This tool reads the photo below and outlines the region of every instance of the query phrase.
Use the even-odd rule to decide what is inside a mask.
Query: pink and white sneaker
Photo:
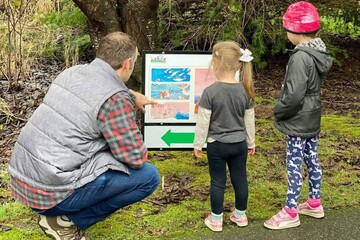
[[[298,206],[298,213],[301,214],[310,216],[316,218],[323,218],[324,216],[324,211],[322,205],[319,206],[314,208],[310,206],[308,202],[306,201]]]
[[[237,218],[238,217],[236,217],[234,212],[232,212],[230,216],[230,220],[235,223],[240,227],[244,227],[248,225],[248,223],[247,216],[245,214]]]
[[[205,225],[213,231],[218,232],[222,231],[223,221],[224,220],[214,220],[210,214],[204,221]]]
[[[278,213],[264,223],[264,225],[266,228],[275,230],[296,227],[300,225],[300,220],[298,214],[294,218],[289,215],[284,208]]]

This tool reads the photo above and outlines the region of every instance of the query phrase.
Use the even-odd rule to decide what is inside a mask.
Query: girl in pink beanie
[[[286,72],[281,91],[281,95],[274,109],[275,123],[276,128],[286,135],[286,143],[287,147],[286,158],[286,163],[288,179],[288,187],[285,204],[285,207],[277,214],[264,223],[265,227],[271,229],[282,229],[294,227],[301,225],[298,213],[308,215],[316,218],[320,218],[324,217],[324,211],[321,203],[320,196],[322,172],[318,157],[318,135],[320,131],[321,110],[320,89],[324,74],[328,72],[332,64],[332,59],[329,54],[324,43],[321,39],[316,37],[316,33],[320,30],[320,19],[316,8],[310,2],[300,1],[289,6],[283,17],[283,26],[287,32],[287,37],[295,47],[293,50],[289,50],[290,56]],[[306,202],[299,205],[298,204],[303,181],[302,174],[302,161],[304,161],[307,168],[309,185],[309,196]]]

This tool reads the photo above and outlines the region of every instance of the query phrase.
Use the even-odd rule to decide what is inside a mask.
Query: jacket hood
[[[303,43],[297,45],[294,50],[290,50],[291,55],[292,54],[298,51],[303,51],[309,54],[313,59],[317,67],[318,71],[322,74],[323,74],[327,73],[330,69],[332,65],[333,61],[329,51],[327,50],[325,45],[323,41],[319,38],[314,38],[316,39],[311,39],[310,41]]]

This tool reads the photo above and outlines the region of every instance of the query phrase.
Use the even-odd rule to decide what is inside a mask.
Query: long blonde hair
[[[242,55],[239,44],[233,41],[224,41],[216,43],[213,47],[212,58],[212,65],[215,73],[222,74],[229,71],[233,71],[236,72],[242,66],[241,72],[240,74],[241,80],[248,95],[249,95],[253,102],[255,102],[255,92],[253,80],[253,68],[251,62],[243,62],[239,60]]]

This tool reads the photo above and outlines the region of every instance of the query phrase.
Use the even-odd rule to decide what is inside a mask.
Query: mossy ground
[[[192,151],[174,151],[160,152],[152,151],[149,156],[150,162],[157,166],[162,179],[162,183],[151,197],[143,201],[120,210],[107,219],[87,229],[86,234],[94,239],[160,239],[182,237],[204,233],[209,230],[203,225],[203,218],[210,212],[209,193],[209,177],[205,154],[203,159],[194,159]],[[360,159],[359,141],[360,137],[360,120],[348,116],[324,115],[322,121],[322,129],[319,142],[319,154],[323,169],[322,201],[325,208],[341,208],[360,204],[360,175],[359,171]],[[248,158],[249,201],[247,214],[250,221],[268,219],[283,206],[286,190],[285,149],[284,136],[274,128],[272,118],[257,118],[257,150],[256,154]],[[5,166],[1,172],[2,183],[1,188],[0,225],[11,226],[12,230],[0,232],[0,239],[47,239],[37,225],[37,216],[27,208],[11,199],[8,187],[9,179]],[[233,208],[234,196],[229,180],[225,196],[224,208],[226,217]],[[301,197],[301,201],[307,198],[307,181],[304,181]],[[234,227],[227,223],[226,227]]]

